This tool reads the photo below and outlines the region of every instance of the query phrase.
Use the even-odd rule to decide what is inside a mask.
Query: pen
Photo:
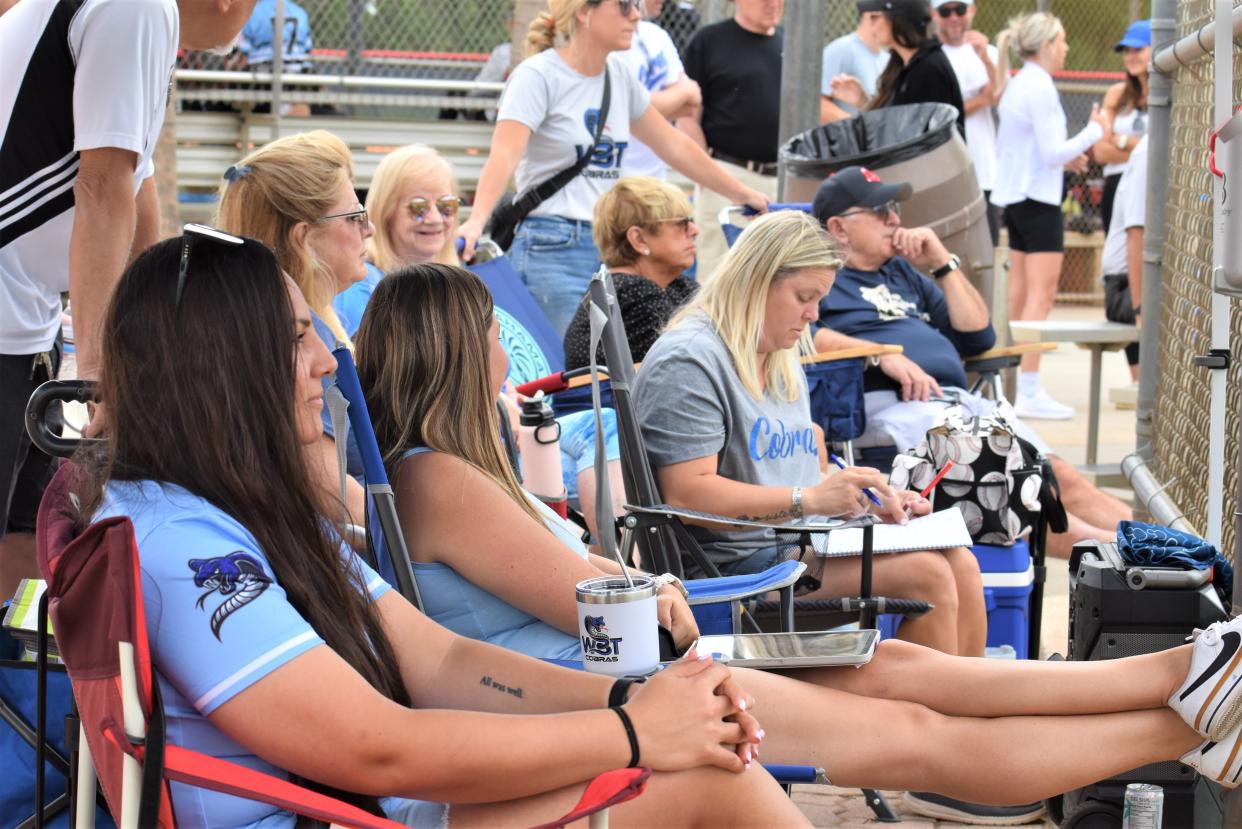
[[[943,479],[945,475],[954,464],[952,460],[947,460],[945,465],[934,477],[931,481],[920,493],[920,497],[925,498],[931,493],[936,485]]]
[[[862,491],[876,507],[883,507],[882,503],[870,488],[863,488]],[[830,458],[837,467],[843,470],[848,468],[842,459],[833,453],[829,453]]]

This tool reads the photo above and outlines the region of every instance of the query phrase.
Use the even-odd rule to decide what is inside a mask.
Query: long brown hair
[[[903,47],[918,51],[930,38],[928,26],[930,19],[930,7],[926,7],[927,15],[924,19],[921,11],[916,9],[904,9],[899,12],[885,12],[891,24],[893,41]],[[868,109],[878,109],[890,104],[896,92],[897,80],[906,64],[894,48],[887,64],[876,81],[876,94],[868,104]]]
[[[383,460],[393,481],[402,455],[411,448],[423,446],[461,458],[497,483],[528,514],[542,525],[544,520],[526,497],[502,446],[488,359],[490,351],[489,335],[494,313],[491,294],[480,278],[463,267],[426,262],[389,274],[376,287],[356,335],[357,368]]]
[[[152,246],[133,263],[117,285],[104,322],[100,384],[111,426],[101,446],[88,449],[81,459],[89,474],[81,494],[84,519],[95,513],[107,481],[150,480],[182,487],[230,515],[251,533],[292,605],[326,643],[377,690],[405,706],[411,704],[389,642],[355,560],[342,555],[339,537],[329,535],[317,492],[308,473],[292,407],[295,389],[294,320],[285,279],[272,252],[254,239],[237,248],[200,240],[193,247],[180,307],[173,307],[182,242],[173,238]],[[351,797],[357,803],[377,810],[375,798]]]

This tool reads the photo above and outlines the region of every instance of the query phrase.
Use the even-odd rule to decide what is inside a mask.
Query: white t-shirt
[[[112,146],[139,154],[133,178],[134,193],[154,171],[152,157],[163,120],[179,38],[179,16],[175,0],[86,0],[78,9],[48,0],[23,0],[0,17],[0,116],[5,124],[0,159],[0,354],[33,354],[50,349],[60,322],[60,294],[68,289],[68,251],[74,216],[74,188],[81,151]]]
[[[1125,135],[1131,138],[1131,144],[1146,132],[1146,113],[1135,108],[1115,115],[1113,122],[1113,132],[1115,136]],[[1104,165],[1102,172],[1106,176],[1124,173],[1128,163],[1123,162]]]
[[[662,90],[680,81],[685,75],[684,67],[670,36],[665,30],[653,22],[642,19],[639,23],[630,49],[619,53],[649,93]],[[665,179],[667,174],[667,165],[648,147],[636,139],[631,139],[625,158],[623,175],[642,175]]]
[[[1126,165],[1116,191],[1111,222],[1102,256],[1101,275],[1128,274],[1127,247],[1127,229],[1145,226],[1146,191],[1147,183],[1147,141],[1145,135],[1134,148]]]
[[[990,192],[994,181],[996,160],[996,126],[991,106],[978,109],[965,117],[966,141],[980,188]],[[952,66],[960,87],[963,101],[967,101],[979,94],[988,82],[987,68],[971,45],[964,43],[958,46],[943,45],[942,49]],[[995,46],[989,44],[986,49],[993,66],[997,66],[998,54]]]
[[[515,175],[518,194],[552,177],[590,149],[602,99],[604,73],[591,77],[575,72],[552,48],[523,61],[513,72],[500,99],[497,121],[515,120],[533,131]],[[608,71],[611,81],[611,102],[599,146],[586,168],[568,184],[536,208],[531,214],[591,222],[595,201],[619,179],[628,156],[630,122],[644,114],[650,101],[648,92],[618,53],[608,56]]]

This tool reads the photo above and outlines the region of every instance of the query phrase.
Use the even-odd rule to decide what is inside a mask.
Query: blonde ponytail
[[[576,27],[576,13],[589,3],[585,0],[548,0],[548,6],[546,10],[538,14],[529,26],[526,42],[526,57],[530,57],[555,46],[557,35],[567,40],[572,37]]]
[[[996,44],[999,55],[999,61],[997,69],[998,100],[1008,82],[1010,67],[1010,50],[1014,51],[1024,62],[1036,58],[1046,45],[1054,40],[1058,34],[1064,34],[1064,28],[1058,17],[1046,12],[1035,12],[1010,19],[1007,28],[998,35]]]

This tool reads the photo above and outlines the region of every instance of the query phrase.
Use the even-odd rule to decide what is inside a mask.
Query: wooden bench
[[[1137,326],[1105,321],[1048,321],[1010,321],[1010,331],[1014,340],[1048,343],[1070,342],[1089,351],[1091,356],[1087,445],[1084,473],[1101,483],[1113,484],[1124,480],[1117,465],[1098,465],[1099,418],[1101,403],[1101,382],[1102,354],[1106,351],[1117,351],[1138,340],[1139,335]]]

